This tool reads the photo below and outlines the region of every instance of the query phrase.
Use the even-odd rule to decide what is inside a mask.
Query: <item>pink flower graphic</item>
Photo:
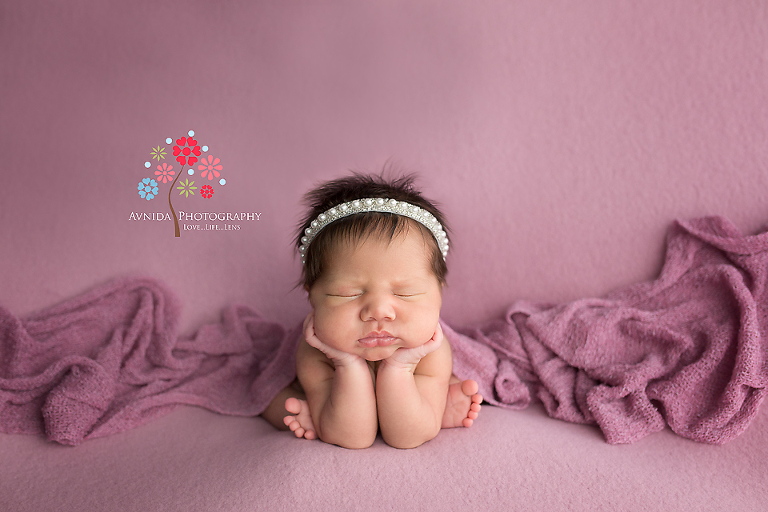
[[[176,172],[172,170],[173,166],[163,163],[157,166],[157,171],[154,172],[157,177],[157,181],[164,183],[173,181],[173,178]]]
[[[213,188],[209,185],[203,185],[200,192],[203,198],[211,198],[214,193],[214,192]]]
[[[209,181],[219,177],[220,175],[219,171],[223,170],[223,166],[219,163],[221,159],[215,158],[208,154],[207,159],[207,163],[205,156],[201,161],[201,165],[198,166],[198,170],[201,171],[201,177],[206,178],[206,176]]]

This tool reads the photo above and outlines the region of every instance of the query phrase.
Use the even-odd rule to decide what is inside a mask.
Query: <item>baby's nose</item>
[[[388,297],[377,296],[369,298],[369,299],[361,311],[361,319],[364,321],[374,320],[378,321],[387,320],[394,320],[396,315],[392,302]]]

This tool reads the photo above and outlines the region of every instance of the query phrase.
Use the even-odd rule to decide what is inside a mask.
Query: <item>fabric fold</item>
[[[503,339],[505,349],[516,350],[522,345],[537,381],[532,386],[550,416],[572,422],[598,424],[609,443],[630,443],[668,426],[678,435],[701,442],[720,444],[731,440],[746,429],[765,397],[768,380],[768,344],[765,337],[768,299],[765,289],[768,260],[768,233],[744,238],[730,222],[718,216],[675,223],[668,232],[666,261],[657,280],[624,288],[599,299],[584,299],[557,306],[522,302],[511,305],[505,320],[520,334]],[[513,407],[502,398],[504,390],[494,389],[490,399]],[[456,375],[465,375],[463,361],[456,361]],[[497,371],[508,372],[508,367],[498,363]],[[501,349],[494,353],[503,359]]]
[[[298,332],[266,320],[249,308],[240,305],[226,308],[219,323],[202,326],[193,336],[185,338],[176,335],[181,307],[174,294],[158,281],[146,278],[124,278],[112,281],[22,320],[0,307],[0,326],[2,354],[0,365],[0,430],[9,433],[39,433],[61,444],[77,445],[85,439],[101,437],[135,427],[182,404],[201,406],[220,413],[249,416],[261,413],[275,394],[293,380]]]
[[[511,305],[504,318],[468,328],[454,329],[441,321],[453,350],[455,375],[476,380],[487,402],[512,409],[526,408],[533,400],[541,401],[549,415],[565,421],[598,425],[609,443],[630,443],[669,426],[676,434],[696,441],[718,444],[730,441],[746,429],[765,397],[768,380],[767,305],[768,233],[744,237],[724,218],[711,217],[673,224],[668,233],[665,263],[657,280],[626,287],[601,298],[582,299],[561,305],[520,301]],[[41,434],[58,443],[71,445],[135,427],[181,404],[200,406],[222,414],[252,416],[260,414],[279,391],[295,378],[295,351],[301,336],[301,324],[289,330],[243,305],[225,307],[219,322],[201,326],[193,336],[178,337],[180,302],[170,290],[153,278],[119,278],[24,319],[0,307],[0,432]]]

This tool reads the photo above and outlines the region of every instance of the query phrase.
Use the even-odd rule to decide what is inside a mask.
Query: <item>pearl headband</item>
[[[365,198],[352,201],[333,207],[321,214],[311,222],[309,227],[305,229],[305,235],[301,239],[302,244],[299,249],[302,262],[304,264],[308,248],[312,241],[323,228],[335,221],[354,214],[369,212],[381,212],[392,213],[410,218],[420,223],[430,230],[436,240],[445,261],[449,244],[447,235],[438,221],[431,213],[415,205],[406,202],[383,198]]]

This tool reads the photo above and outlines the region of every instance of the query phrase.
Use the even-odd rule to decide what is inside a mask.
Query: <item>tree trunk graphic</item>
[[[174,221],[175,233],[175,237],[180,237],[180,232],[178,218],[173,207],[171,197],[176,182],[181,175],[183,170],[184,165],[182,165],[174,180],[171,185],[169,192],[169,206],[173,216]]]

